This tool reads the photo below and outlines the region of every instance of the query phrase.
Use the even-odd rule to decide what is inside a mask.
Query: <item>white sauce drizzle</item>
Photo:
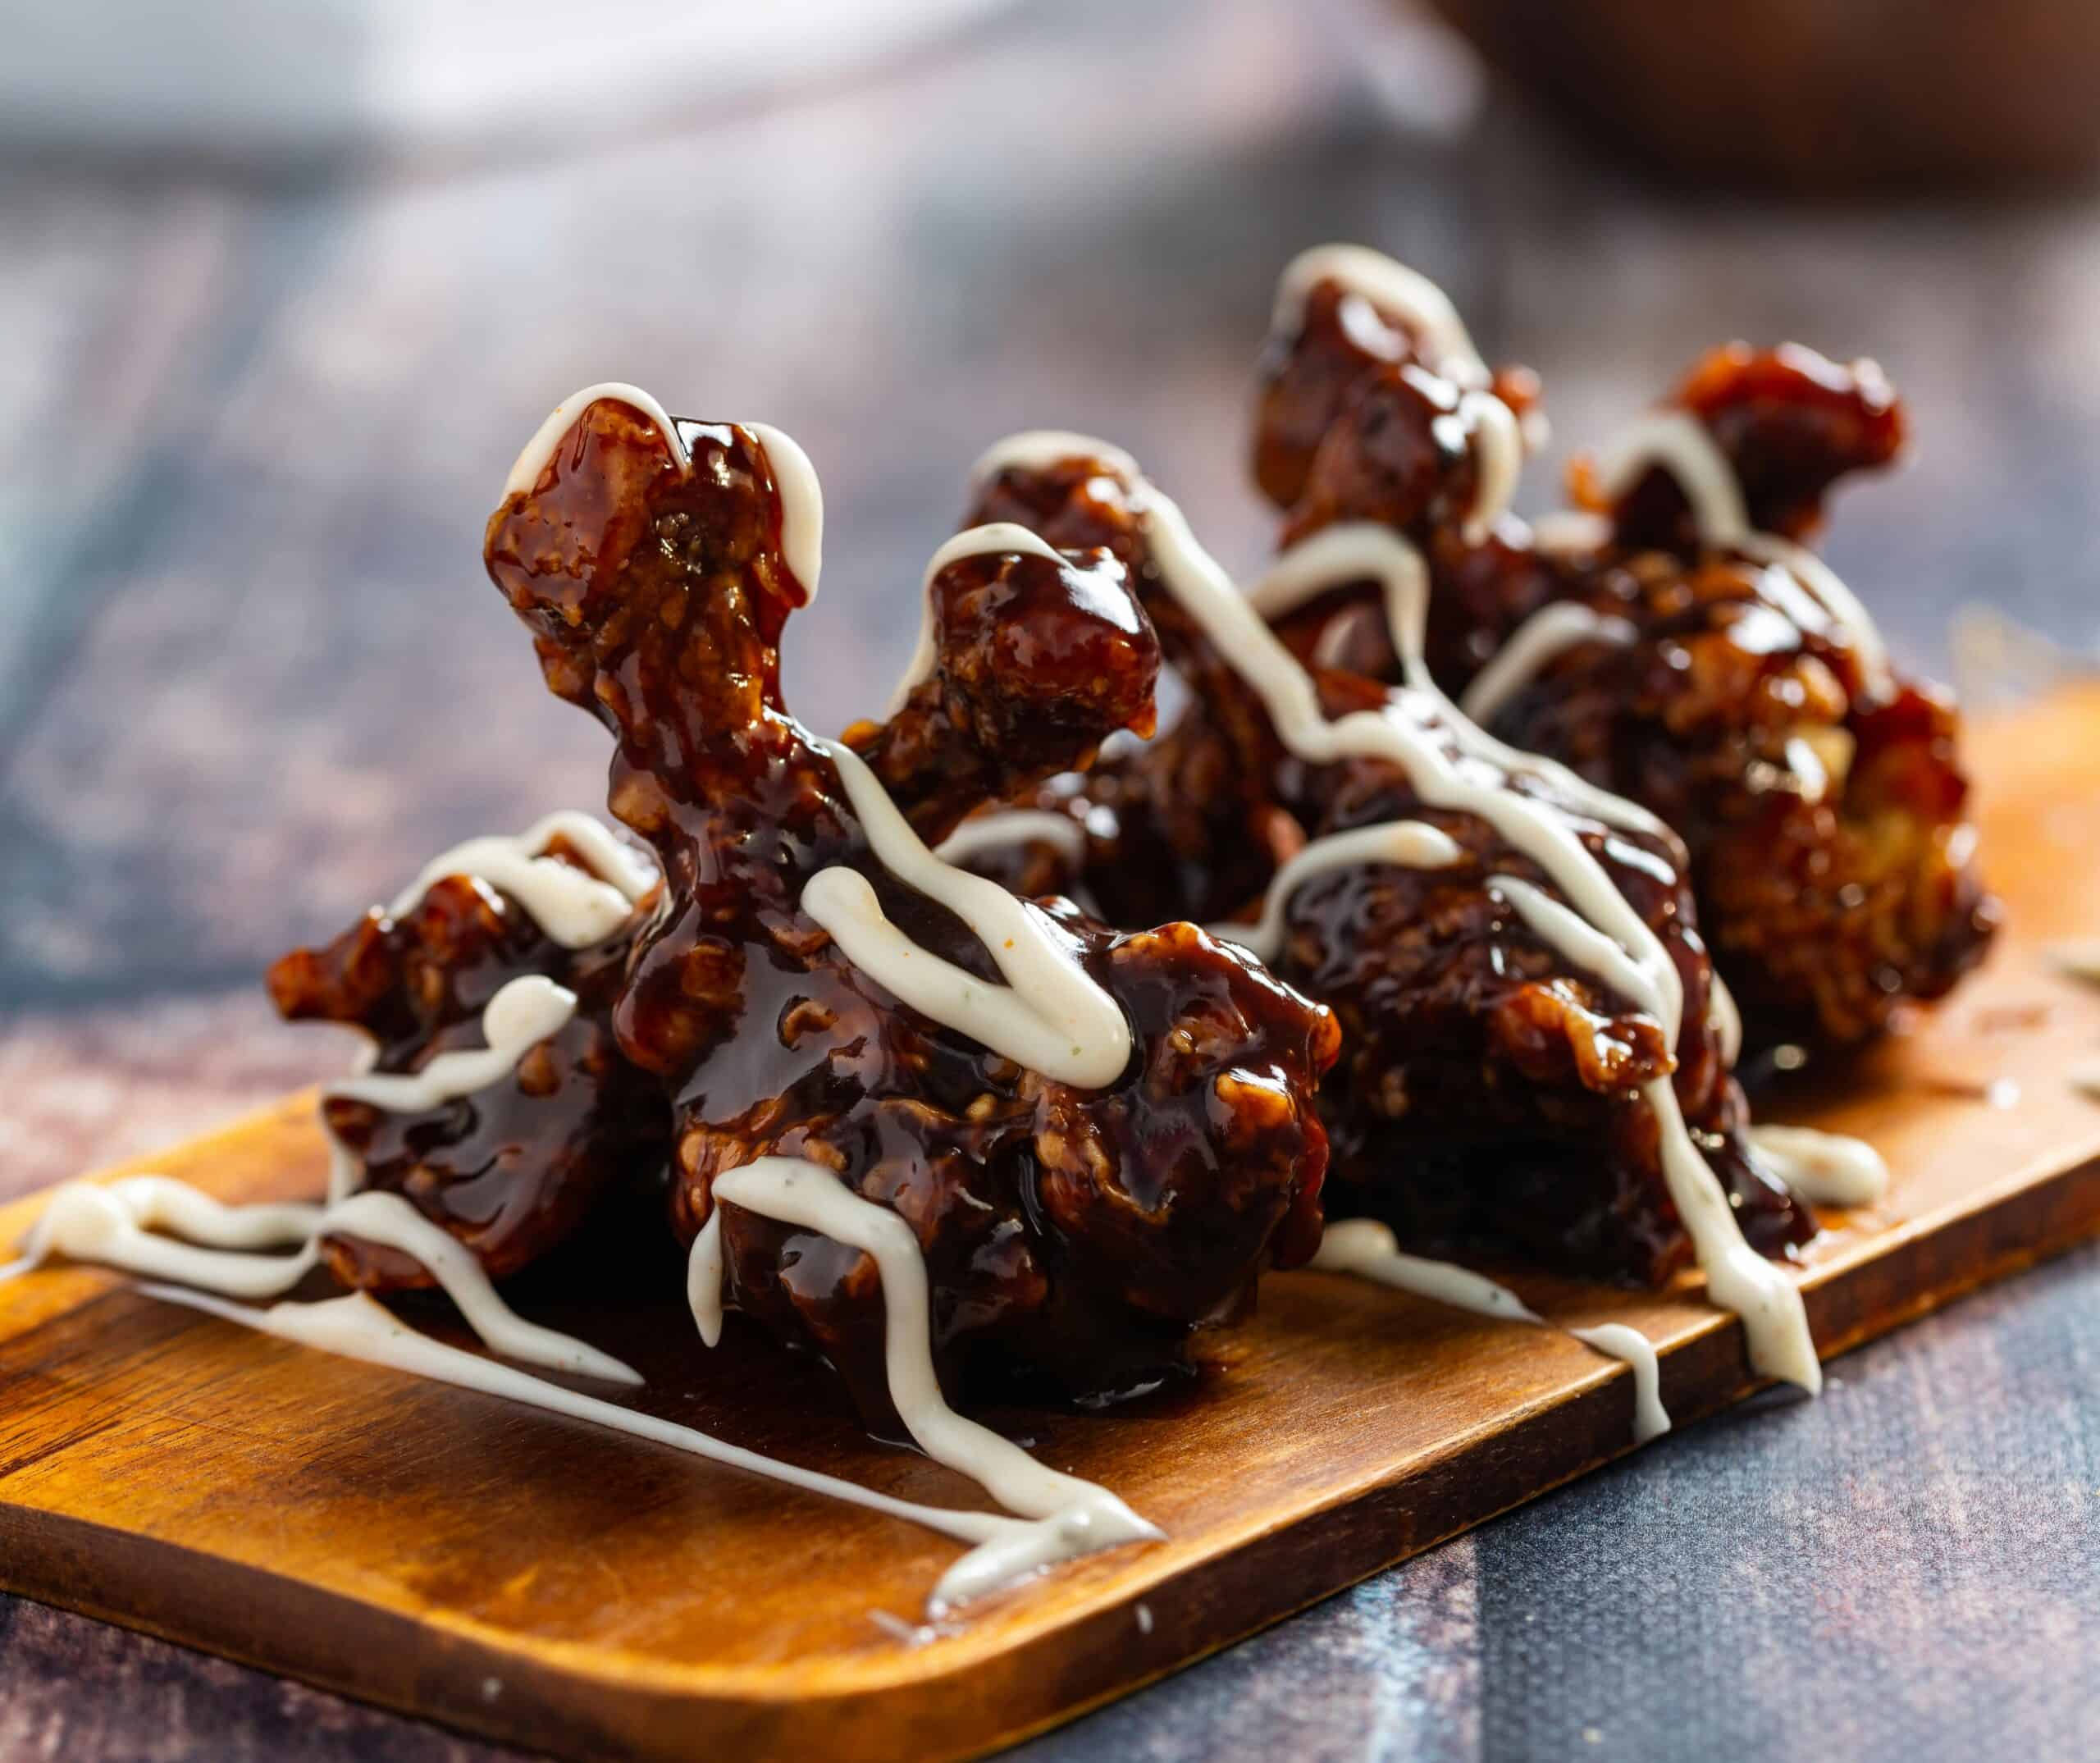
[[[1739,1008],[1717,968],[1710,975],[1708,1021],[1716,1039],[1719,1053],[1723,1066],[1732,1070],[1738,1062],[1742,1048],[1743,1026]]]
[[[1879,693],[1890,688],[1886,642],[1871,616],[1851,590],[1820,557],[1791,540],[1753,529],[1734,470],[1704,425],[1689,411],[1664,409],[1645,413],[1603,455],[1597,470],[1600,493],[1614,501],[1632,490],[1650,468],[1663,468],[1674,478],[1689,505],[1701,542],[1717,550],[1732,550],[1759,561],[1780,566],[1798,579],[1857,650],[1863,669]]]
[[[1848,1208],[1873,1204],[1887,1193],[1890,1173],[1880,1154],[1863,1140],[1805,1127],[1764,1123],[1749,1127],[1746,1135],[1753,1149],[1761,1155],[1793,1193],[1816,1204]]]
[[[820,482],[805,450],[782,430],[766,423],[746,422],[734,424],[758,441],[767,459],[781,508],[782,556],[805,591],[805,605],[814,603],[818,593],[821,571],[824,507]]]
[[[2050,945],[2045,952],[2051,964],[2065,976],[2093,985],[2100,985],[2100,938],[2063,940]]]
[[[803,588],[806,604],[815,600],[819,582],[822,551],[823,505],[819,481],[804,449],[785,432],[767,423],[733,423],[757,442],[767,460],[781,505],[783,558]],[[532,491],[576,422],[592,404],[606,399],[625,403],[646,418],[663,436],[681,473],[690,473],[692,459],[674,421],[660,401],[642,389],[627,382],[601,382],[582,390],[558,404],[515,459],[504,486],[503,499]]]
[[[1486,724],[1548,664],[1567,650],[1586,642],[1601,642],[1623,647],[1636,641],[1636,630],[1628,621],[1573,601],[1549,603],[1524,621],[1465,689],[1458,702],[1465,715],[1477,724]]]
[[[1369,247],[1349,244],[1331,244],[1308,249],[1290,262],[1279,277],[1271,318],[1272,335],[1290,338],[1302,328],[1306,302],[1314,286],[1331,280],[1398,321],[1414,337],[1426,366],[1463,388],[1486,387],[1492,376],[1449,296],[1435,281]]]
[[[1525,450],[1524,437],[1516,415],[1500,397],[1484,391],[1468,391],[1461,395],[1458,413],[1473,443],[1477,475],[1476,492],[1460,529],[1463,540],[1469,545],[1484,544],[1496,522],[1508,509],[1520,479]]]
[[[1160,541],[1162,523],[1189,579],[1208,572],[1235,603],[1242,601],[1258,614],[1267,646],[1247,642],[1248,653],[1258,658],[1281,648],[1265,625],[1346,581],[1370,578],[1380,582],[1391,646],[1401,660],[1408,687],[1447,713],[1447,732],[1462,751],[1510,773],[1541,777],[1602,823],[1673,841],[1675,835],[1655,816],[1638,805],[1602,790],[1556,760],[1511,747],[1482,730],[1454,705],[1429,677],[1422,656],[1430,578],[1419,552],[1400,535],[1373,523],[1344,523],[1321,530],[1282,555],[1243,596],[1193,536],[1178,509],[1149,486],[1155,545]]]
[[[1559,1327],[1527,1307],[1513,1290],[1468,1268],[1402,1252],[1390,1228],[1376,1221],[1358,1218],[1329,1224],[1310,1267],[1358,1277],[1436,1302],[1491,1318],[1547,1327]],[[1659,1363],[1652,1344],[1637,1330],[1623,1323],[1563,1330],[1601,1354],[1628,1364],[1634,1379],[1636,1441],[1644,1443],[1671,1430],[1671,1420],[1659,1398]]]
[[[804,885],[801,909],[833,936],[844,956],[912,1007],[1029,1069],[1082,1088],[1100,1089],[1116,1080],[1130,1059],[1133,1039],[1120,1007],[1079,965],[1074,942],[1039,909],[994,882],[945,863],[919,838],[865,762],[842,743],[817,738],[816,744],[833,759],[875,856],[896,879],[950,909],[976,935],[1008,984],[991,984],[915,943],[887,917],[870,882],[858,870],[841,866],[822,870]]]
[[[894,717],[904,706],[913,690],[933,674],[938,657],[932,596],[934,582],[947,567],[962,560],[986,555],[1022,555],[1045,558],[1061,566],[1066,560],[1032,530],[1011,522],[993,522],[969,528],[952,537],[936,550],[927,564],[922,581],[920,620],[913,651],[890,699],[884,715]]]
[[[967,479],[973,486],[982,484],[1007,468],[1041,470],[1068,459],[1098,461],[1112,480],[1125,484],[1134,483],[1143,476],[1134,457],[1125,450],[1096,436],[1066,430],[1044,429],[1018,432],[994,442],[980,454],[971,468]]]
[[[654,395],[627,382],[601,382],[582,389],[556,405],[515,459],[504,486],[503,500],[533,489],[571,428],[593,403],[609,399],[625,403],[648,418],[664,436],[681,471],[690,471],[692,460],[672,418]]]
[[[1527,880],[1499,874],[1490,877],[1485,886],[1491,895],[1506,902],[1538,939],[1560,951],[1571,963],[1602,980],[1623,997],[1637,1002],[1664,1024],[1673,1044],[1682,1012],[1682,976],[1659,944],[1635,957],[1621,942],[1600,930],[1582,916]]]
[[[546,816],[519,835],[470,838],[432,860],[390,905],[389,916],[398,920],[413,911],[435,883],[451,876],[470,876],[516,899],[550,939],[566,948],[580,948],[605,939],[625,922],[632,907],[657,880],[654,869],[592,815],[564,810]],[[559,838],[573,847],[590,866],[588,870],[546,853]]]
[[[1020,843],[1038,842],[1052,844],[1067,861],[1075,865],[1084,861],[1087,847],[1086,829],[1071,816],[1050,811],[1011,810],[977,815],[965,821],[934,849],[934,855],[945,862],[961,864],[985,852]]]
[[[717,1176],[713,1188],[714,1200],[810,1231],[869,1254],[876,1266],[883,1296],[885,1365],[889,1395],[910,1434],[931,1457],[977,1482],[999,1505],[1030,1521],[987,1539],[944,1573],[929,1603],[932,1615],[1055,1562],[1129,1541],[1162,1540],[1163,1533],[1104,1487],[1051,1469],[1009,1441],[953,1410],[941,1393],[931,1354],[929,1297],[924,1261],[916,1237],[903,1217],[853,1193],[825,1167],[791,1157],[765,1157]],[[717,1213],[696,1243],[689,1267],[688,1294],[705,1340],[719,1336],[721,1263]]]
[[[145,1295],[297,1344],[574,1418],[811,1491],[921,1524],[967,1543],[986,1544],[1021,1528],[1020,1522],[996,1514],[947,1510],[900,1500],[834,1477],[793,1466],[682,1425],[577,1392],[434,1340],[405,1327],[388,1310],[363,1292],[315,1303],[281,1303],[262,1311],[176,1287],[147,1284],[138,1287]]]
[[[1673,477],[1687,503],[1701,541],[1718,549],[1739,546],[1752,532],[1741,488],[1732,468],[1705,427],[1692,413],[1678,409],[1646,411],[1633,421],[1598,459],[1597,488],[1608,500],[1615,502],[1632,491],[1651,468],[1662,468]]]
[[[1558,554],[1595,551],[1609,544],[1613,532],[1612,522],[1602,514],[1583,509],[1559,509],[1539,515],[1530,522],[1534,548],[1541,552]]]
[[[481,1017],[485,1048],[443,1052],[432,1057],[417,1071],[398,1073],[369,1073],[330,1085],[329,1096],[363,1102],[391,1112],[421,1112],[489,1087],[509,1075],[530,1048],[559,1032],[572,1019],[578,1003],[576,993],[541,975],[528,975],[510,980],[491,998]]]
[[[1327,528],[1280,557],[1265,582],[1244,596],[1195,538],[1177,506],[1139,475],[1128,486],[1146,517],[1153,559],[1163,584],[1259,698],[1285,748],[1315,765],[1363,754],[1398,764],[1426,803],[1478,816],[1544,870],[1570,904],[1540,916],[1533,930],[1556,943],[1571,961],[1596,971],[1656,1019],[1673,1046],[1681,1028],[1682,985],[1667,951],[1559,811],[1475,773],[1467,757],[1500,758],[1512,751],[1478,730],[1427,682],[1421,651],[1428,573],[1418,554],[1398,535],[1372,523]],[[1642,1085],[1641,1093],[1656,1117],[1664,1181],[1692,1243],[1714,1302],[1741,1315],[1752,1365],[1760,1373],[1818,1391],[1822,1376],[1798,1286],[1745,1243],[1727,1196],[1691,1138],[1668,1078]],[[1352,713],[1330,723],[1321,710],[1316,683],[1271,631],[1262,614],[1303,601],[1335,583],[1368,578],[1383,582],[1395,646],[1415,696],[1443,712],[1460,756],[1454,760],[1398,692],[1379,710]],[[1023,435],[990,450],[993,465],[1071,455],[1073,437]],[[1659,825],[1647,812],[1586,784],[1577,793],[1586,809],[1623,824]],[[1534,772],[1579,783],[1565,769],[1511,754]],[[1520,914],[1526,902],[1504,891]]]
[[[244,1299],[275,1296],[293,1288],[319,1260],[319,1238],[337,1232],[409,1254],[431,1272],[482,1341],[504,1356],[613,1382],[635,1385],[642,1379],[625,1363],[575,1338],[527,1322],[502,1301],[471,1252],[397,1194],[368,1190],[324,1207],[282,1203],[229,1208],[203,1191],[165,1176],[142,1175],[103,1185],[78,1181],[57,1187],[23,1245],[23,1272],[53,1254]],[[258,1254],[267,1246],[294,1247],[293,1254]],[[175,1231],[189,1241],[151,1234],[158,1229]]]
[[[1224,923],[1208,927],[1212,935],[1237,943],[1264,961],[1273,960],[1283,947],[1285,916],[1294,891],[1313,876],[1336,869],[1379,863],[1413,869],[1445,868],[1463,861],[1463,851],[1445,831],[1427,823],[1408,820],[1358,828],[1313,839],[1279,869],[1266,892],[1260,918],[1255,924]]]

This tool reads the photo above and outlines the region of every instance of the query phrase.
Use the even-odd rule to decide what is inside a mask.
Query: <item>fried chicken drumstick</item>
[[[1191,1330],[1241,1305],[1263,1265],[1303,1261],[1317,1245],[1326,1140],[1312,1096],[1339,1043],[1333,1018],[1192,924],[1115,932],[1057,898],[1029,904],[939,864],[925,851],[970,808],[1084,761],[1113,728],[1148,724],[1158,646],[1112,554],[1051,552],[1026,533],[994,528],[943,550],[929,581],[929,669],[888,722],[828,742],[797,723],[780,701],[778,646],[788,615],[816,586],[806,546],[805,463],[769,430],[655,420],[609,398],[585,408],[490,521],[489,572],[531,629],[551,689],[594,713],[616,736],[611,807],[658,855],[664,883],[641,925],[609,1021],[622,1053],[669,1098],[674,1222],[689,1240],[717,1217],[716,1180],[770,1155],[806,1160],[908,1222],[924,1257],[942,1381],[961,1386],[979,1366],[1022,1370],[1074,1396],[1113,1395],[1181,1363]],[[731,1203],[718,1224],[728,1297],[779,1335],[815,1346],[842,1372],[865,1414],[885,1415],[881,1287],[867,1254]],[[1092,1044],[1032,1010],[1045,968],[1121,1031]]]
[[[1578,469],[1574,486],[1591,516],[1541,523],[1471,518],[1483,468],[1434,380],[1452,347],[1442,326],[1398,304],[1391,281],[1344,263],[1285,308],[1265,363],[1253,454],[1258,482],[1285,513],[1286,545],[1339,523],[1368,519],[1408,534],[1427,555],[1433,575],[1424,651],[1429,674],[1495,733],[1650,808],[1686,839],[1701,924],[1757,1045],[1792,1037],[1853,1043],[1880,1031],[1905,1001],[1942,997],[1984,955],[1997,916],[1974,867],[1955,707],[1940,689],[1892,670],[1870,619],[1802,541],[1821,528],[1826,493],[1843,475],[1889,464],[1905,436],[1901,405],[1872,363],[1842,366],[1799,347],[1714,351],[1603,468]],[[1378,608],[1361,587],[1294,610],[1281,628],[1293,650],[1391,680],[1399,667]]]
[[[1305,675],[1331,728],[1366,719],[1398,724],[1405,763],[1381,748],[1313,761],[1285,739],[1253,678],[1246,643],[1195,615],[1157,540],[1176,530],[1130,461],[1079,436],[1027,436],[988,457],[966,520],[1017,521],[1057,546],[1106,546],[1125,563],[1193,696],[1189,710],[1159,740],[1037,792],[1029,806],[1072,815],[1080,840],[1025,842],[1020,861],[1036,882],[1084,885],[1112,919],[1175,911],[1232,920],[1280,976],[1331,1006],[1344,1026],[1344,1053],[1319,1097],[1334,1147],[1327,1212],[1376,1215],[1416,1249],[1513,1251],[1550,1265],[1656,1281],[1692,1253],[1664,1168],[1664,1125],[1643,1095],[1669,1086],[1753,1245],[1774,1254],[1813,1233],[1813,1221],[1760,1167],[1742,1136],[1745,1111],[1712,1020],[1710,961],[1696,930],[1681,845],[1654,818],[1482,740],[1440,697],[1315,663]],[[1572,916],[1567,887],[1541,858],[1572,843],[1583,854],[1551,864],[1589,897],[1614,895],[1655,940],[1678,1024],[1571,957],[1554,924]],[[1478,473],[1454,449],[1451,472],[1422,478],[1432,505],[1462,507]],[[1313,565],[1292,592],[1355,578],[1346,555],[1362,530],[1334,548],[1335,574]]]

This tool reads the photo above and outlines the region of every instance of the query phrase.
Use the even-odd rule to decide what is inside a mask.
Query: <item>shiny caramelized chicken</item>
[[[1801,541],[1820,528],[1827,491],[1846,473],[1887,465],[1903,444],[1902,407],[1872,363],[1842,366],[1801,348],[1715,350],[1605,468],[1578,468],[1574,487],[1593,518],[1555,517],[1536,532],[1510,518],[1468,527],[1465,505],[1479,475],[1431,369],[1440,340],[1378,303],[1376,284],[1326,279],[1312,288],[1298,323],[1272,342],[1258,411],[1254,468],[1263,489],[1286,511],[1286,543],[1349,521],[1384,523],[1422,546],[1433,574],[1424,647],[1428,673],[1495,733],[1650,808],[1686,839],[1701,925],[1759,1044],[1790,1037],[1854,1042],[1880,1030],[1906,1000],[1940,998],[1983,956],[1997,914],[1975,870],[1953,705],[1938,688],[1892,670],[1869,619]],[[1281,628],[1294,651],[1391,680],[1399,668],[1379,608],[1361,587],[1292,610]]]
[[[1148,725],[1158,646],[1114,554],[1080,547],[1061,555],[1000,528],[944,551],[929,582],[929,669],[891,718],[831,743],[806,731],[780,701],[778,645],[789,614],[806,600],[780,456],[748,428],[681,422],[673,436],[628,404],[603,399],[582,411],[541,469],[491,519],[489,571],[532,633],[550,687],[597,715],[615,735],[611,806],[658,854],[664,885],[637,937],[609,1019],[621,1050],[669,1099],[675,1224],[688,1240],[714,1214],[716,1177],[770,1154],[809,1161],[911,1224],[933,1292],[934,1354],[946,1382],[961,1383],[979,1364],[1031,1373],[1072,1395],[1115,1395],[1180,1363],[1191,1330],[1241,1305],[1262,1266],[1303,1261],[1317,1245],[1326,1141],[1312,1097],[1339,1044],[1334,1018],[1193,924],[1113,931],[1057,897],[1025,905],[995,889],[1014,930],[993,948],[963,921],[970,902],[924,891],[925,849],[975,806],[1083,763],[1112,728]],[[869,1256],[822,1235],[725,1203],[719,1226],[728,1297],[784,1337],[816,1346],[843,1372],[865,1413],[885,1414],[881,1287]],[[985,997],[1011,1007],[1003,963],[1020,941],[1103,998],[1126,1026],[1128,1054],[1090,1083],[1033,1067],[956,1027]],[[871,970],[885,948],[919,965],[893,974],[929,1008],[905,1002]]]
[[[1740,1136],[1745,1111],[1710,1018],[1710,962],[1696,931],[1679,843],[1645,815],[1607,824],[1572,781],[1486,750],[1437,695],[1395,692],[1366,675],[1315,664],[1308,672],[1326,719],[1393,715],[1474,794],[1477,807],[1380,753],[1313,763],[1290,750],[1250,681],[1169,587],[1128,462],[1080,454],[998,465],[981,482],[966,519],[1021,522],[1056,546],[1106,546],[1125,562],[1193,695],[1189,710],[1157,741],[1036,792],[1030,807],[1074,815],[1081,840],[1028,839],[982,862],[1041,884],[1083,886],[1113,920],[1172,913],[1253,922],[1274,884],[1275,935],[1257,939],[1278,976],[1331,1005],[1344,1025],[1344,1053],[1320,1092],[1335,1154],[1326,1196],[1330,1215],[1374,1214],[1417,1248],[1512,1249],[1552,1265],[1659,1279],[1691,1252],[1664,1180],[1656,1115],[1639,1101],[1644,1085],[1671,1084],[1750,1241],[1771,1254],[1813,1233],[1813,1221],[1759,1165]],[[1582,966],[1511,904],[1519,893],[1564,910],[1566,897],[1526,841],[1504,829],[1515,803],[1577,842],[1667,953],[1682,997],[1680,1032]],[[1340,861],[1293,880],[1278,872],[1327,839],[1399,824],[1430,829],[1418,843],[1436,856]],[[1424,479],[1431,501],[1463,501],[1464,491]]]
[[[463,871],[441,874],[392,914],[375,909],[328,945],[283,956],[267,975],[272,1001],[288,1020],[324,1020],[362,1029],[374,1042],[371,1072],[390,1077],[417,1073],[444,1056],[465,1057],[502,1038],[498,994],[519,980],[543,980],[572,999],[564,1019],[487,1084],[403,1111],[347,1094],[324,1094],[322,1116],[336,1143],[363,1168],[362,1186],[399,1194],[468,1247],[491,1277],[514,1274],[570,1235],[597,1201],[616,1185],[660,1172],[669,1149],[669,1114],[659,1088],[620,1054],[609,1023],[640,920],[627,898],[593,867],[592,853],[559,829],[517,847],[518,863],[561,866],[605,888],[596,922],[584,922],[564,944],[519,897]],[[322,1240],[331,1267],[347,1285],[386,1289],[431,1285],[434,1276],[421,1261],[397,1249],[333,1234]],[[619,851],[631,892],[647,884],[639,852]]]

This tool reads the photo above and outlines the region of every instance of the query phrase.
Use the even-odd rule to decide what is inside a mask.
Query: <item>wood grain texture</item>
[[[1626,1447],[1631,1378],[1562,1336],[1482,1322],[1328,1275],[1272,1278],[1254,1321],[1221,1340],[1218,1373],[1192,1395],[1104,1415],[1001,1414],[1049,1460],[1112,1485],[1168,1531],[1166,1543],[1087,1559],[938,1628],[908,1632],[948,1546],[921,1532],[565,1421],[265,1340],[140,1298],[98,1269],[50,1269],[0,1292],[0,1572],[16,1588],[494,1735],[578,1756],[684,1756],[699,1742],[751,1752],[898,1760],[972,1754],[1114,1695],[1591,1468]],[[1958,1007],[1884,1047],[1798,1116],[1868,1135],[1898,1177],[1884,1203],[1842,1217],[1809,1250],[1808,1306],[1820,1349],[1831,1354],[2100,1229],[2100,1109],[2064,1080],[2100,1037],[2100,995],[2048,968],[2046,940],[2100,918],[2100,689],[1979,731],[1985,822],[2017,928]],[[746,1444],[918,1500],[968,1496],[938,1465],[860,1436],[818,1371],[742,1329],[717,1356],[696,1352],[678,1303],[613,1308],[556,1293],[545,1313],[632,1359],[650,1377],[641,1405]],[[1686,1289],[1642,1295],[1530,1279],[1525,1295],[1556,1320],[1632,1322],[1664,1350],[1665,1399],[1682,1420],[1722,1407],[1750,1387],[1739,1327]],[[323,1183],[323,1152],[304,1096],[153,1162],[232,1200],[310,1194]],[[0,1212],[0,1235],[21,1231],[35,1199]],[[1983,1099],[2016,1071],[2017,1108]]]

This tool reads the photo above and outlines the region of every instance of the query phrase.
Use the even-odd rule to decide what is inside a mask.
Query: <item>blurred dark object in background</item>
[[[2086,0],[1429,0],[1433,8],[1471,39],[1495,68],[1562,116],[1677,183],[1760,187],[1806,196],[1935,186],[2004,185],[2089,179],[2100,166],[2100,6]]]

